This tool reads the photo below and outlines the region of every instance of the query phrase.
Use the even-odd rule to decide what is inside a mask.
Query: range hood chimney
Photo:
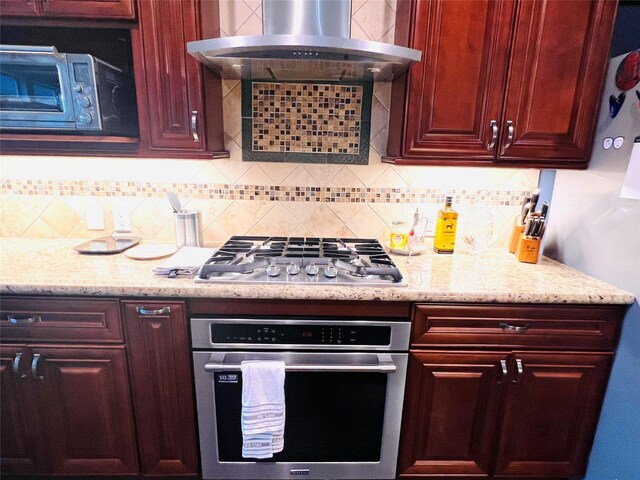
[[[263,24],[263,35],[238,36],[201,40],[187,43],[187,52],[209,68],[220,73],[223,78],[271,79],[279,81],[296,80],[322,81],[331,80],[345,81],[354,80],[387,81],[402,73],[413,63],[421,60],[422,51],[379,42],[350,39],[351,15],[351,0],[262,0]]]

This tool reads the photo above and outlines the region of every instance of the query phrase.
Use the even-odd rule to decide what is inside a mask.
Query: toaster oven
[[[137,113],[133,78],[117,68],[89,54],[60,53],[52,46],[0,45],[0,129],[25,132],[74,133],[101,135],[137,136]]]

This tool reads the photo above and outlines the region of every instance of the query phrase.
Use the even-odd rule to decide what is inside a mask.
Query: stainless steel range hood
[[[422,51],[384,43],[349,38],[351,22],[351,0],[263,0],[263,35],[240,36],[210,39],[186,43],[188,53],[213,70],[220,72],[223,78],[237,78],[287,80],[370,80],[381,81],[390,80],[405,70],[413,63],[421,60]]]

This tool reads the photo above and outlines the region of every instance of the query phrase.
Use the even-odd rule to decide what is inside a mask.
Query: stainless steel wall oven
[[[295,476],[317,479],[378,479],[395,478],[410,330],[410,322],[404,321],[303,318],[191,318],[193,354],[203,479],[283,479]],[[242,457],[241,405],[242,377],[240,367],[242,360],[284,360],[286,369],[285,384],[286,419],[283,451],[269,459],[259,460]]]

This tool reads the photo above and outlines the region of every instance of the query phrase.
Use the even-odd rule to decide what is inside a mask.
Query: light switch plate
[[[104,230],[104,222],[103,211],[102,206],[98,203],[92,203],[87,206],[86,214],[87,230]]]

